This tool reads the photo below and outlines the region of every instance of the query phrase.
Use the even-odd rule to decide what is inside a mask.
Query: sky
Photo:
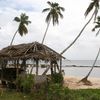
[[[20,16],[21,13],[27,13],[25,14],[29,16],[29,20],[32,22],[29,26],[28,24],[28,34],[21,37],[18,33],[16,36],[14,40],[13,44],[28,43],[36,41],[41,43],[47,24],[46,25],[45,19],[47,15],[47,13],[42,13],[42,10],[47,7],[48,7],[47,2],[49,0],[0,0],[0,28],[1,26],[0,33],[0,49],[1,49],[9,45],[13,36],[16,31],[18,27],[18,23],[12,20],[15,18],[13,17]],[[84,14],[86,10],[86,9],[91,1],[92,0],[50,0],[51,2],[55,2],[59,3],[59,5],[65,8],[65,11],[63,12],[62,13],[64,17],[63,19],[59,19],[59,25],[53,26],[52,23],[51,23],[47,33],[47,35],[45,39],[44,44],[50,47],[60,53],[72,42],[79,33],[82,28],[89,19],[90,18],[92,13],[91,13],[85,18]],[[63,56],[70,60],[94,60],[100,46],[100,35],[96,36],[98,37],[95,36],[96,32],[93,32],[91,31],[94,26],[92,21],[86,28],[79,39],[76,42],[68,51],[63,54]]]

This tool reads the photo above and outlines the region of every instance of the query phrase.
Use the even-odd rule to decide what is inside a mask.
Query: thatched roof
[[[5,48],[4,47],[1,51],[0,49],[0,60],[1,58],[9,60],[12,59],[24,59],[22,58],[29,59],[40,59],[44,60],[57,59],[57,60],[61,58],[65,58],[63,57],[58,53],[52,49],[47,46],[37,42],[32,42],[34,43],[22,44],[9,46]]]

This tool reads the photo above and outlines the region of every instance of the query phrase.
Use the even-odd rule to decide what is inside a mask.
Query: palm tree
[[[65,53],[77,40],[79,38],[86,27],[90,22],[93,18],[94,16],[94,20],[95,22],[96,18],[99,8],[99,0],[92,0],[92,1],[88,7],[85,13],[86,18],[88,14],[93,10],[94,10],[92,15],[88,22],[87,22],[79,33],[78,35],[69,46],[62,51],[61,54]]]
[[[66,10],[64,8],[59,6],[59,4],[55,2],[56,3],[50,2],[48,0],[47,4],[51,7],[43,9],[42,13],[43,12],[48,12],[48,14],[46,18],[46,21],[47,25],[45,33],[42,40],[42,45],[44,42],[44,40],[46,36],[48,30],[51,20],[52,20],[53,25],[59,24],[59,19],[58,21],[59,17],[62,18],[63,18],[63,16],[61,12],[62,11]]]
[[[83,82],[87,85],[91,85],[91,83],[92,82],[88,81],[88,78],[92,71],[95,65],[100,53],[100,47],[99,50],[97,54],[93,64],[89,72],[84,78],[79,81],[79,82]]]
[[[26,25],[27,25],[32,22],[28,20],[29,17],[25,15],[27,14],[23,13],[19,16],[21,17],[16,17],[15,16],[14,21],[19,22],[19,24],[18,28],[13,37],[11,41],[10,46],[11,46],[17,33],[18,33],[22,36],[25,34],[29,33],[28,32]]]

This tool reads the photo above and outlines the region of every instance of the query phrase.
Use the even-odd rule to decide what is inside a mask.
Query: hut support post
[[[54,64],[54,73],[56,73],[56,64]]]
[[[51,68],[51,75],[53,75],[53,65],[51,60],[50,64]]]
[[[38,73],[39,61],[40,60],[36,59],[36,75],[38,75]]]
[[[60,58],[60,74],[62,70],[62,58]]]
[[[23,59],[22,61],[21,68],[25,69],[23,70],[26,71],[26,59]]]
[[[19,74],[19,60],[16,60],[17,65],[16,63],[17,72],[16,75],[18,78]]]

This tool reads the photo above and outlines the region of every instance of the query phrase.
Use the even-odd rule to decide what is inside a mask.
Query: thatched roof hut
[[[61,65],[62,67],[61,59],[65,57],[62,56],[58,53],[52,49],[45,45],[37,42],[32,42],[34,43],[22,44],[9,46],[0,50],[0,67],[2,68],[6,68],[8,63],[11,62],[14,67],[15,68],[17,69],[16,73],[18,74],[19,73],[18,69],[21,68],[26,69],[27,66],[26,65],[27,60],[31,60],[35,61],[36,73],[37,76],[38,74],[39,60],[48,61],[49,63],[49,64],[48,68],[44,71],[43,76],[50,68],[51,70],[51,72],[52,74],[55,69],[55,72],[57,67],[58,71],[61,71]],[[57,61],[61,62],[58,65]]]
[[[65,57],[62,56],[58,53],[52,49],[45,45],[37,42],[32,42],[34,43],[22,44],[9,46],[5,48],[4,47],[1,51],[0,49],[0,59],[4,59],[9,60],[14,59],[18,60],[16,59],[24,59],[22,58],[27,59],[34,59],[49,60],[54,60],[52,59],[58,60]]]

